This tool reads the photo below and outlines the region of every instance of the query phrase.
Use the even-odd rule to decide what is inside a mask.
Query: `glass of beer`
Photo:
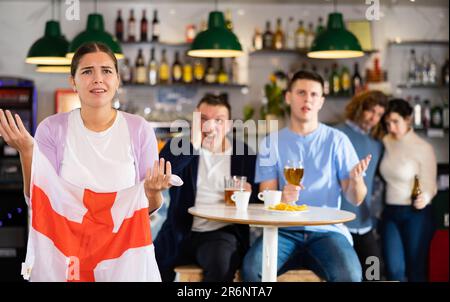
[[[225,204],[228,205],[235,205],[234,201],[232,201],[231,197],[235,191],[244,191],[244,185],[247,181],[247,177],[245,176],[225,176],[224,179],[225,186],[223,187],[225,188],[224,193]]]
[[[301,161],[289,160],[288,160],[284,168],[284,174],[286,181],[290,184],[297,186],[299,186],[304,174],[304,169],[303,165]]]

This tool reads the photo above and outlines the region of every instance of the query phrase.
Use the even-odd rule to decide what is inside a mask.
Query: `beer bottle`
[[[419,180],[418,175],[415,175],[414,178],[414,183],[413,188],[411,194],[411,206],[415,209],[414,205],[418,196],[422,193],[420,186],[420,184]]]

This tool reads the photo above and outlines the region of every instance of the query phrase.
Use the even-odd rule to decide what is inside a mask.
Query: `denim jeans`
[[[384,210],[381,225],[381,231],[383,251],[387,277],[388,280],[419,282],[427,282],[428,252],[434,229],[433,224],[432,209],[430,205],[421,210],[415,210],[410,206],[399,206],[387,205]]]
[[[278,247],[277,274],[280,275],[290,269],[304,267],[312,270],[319,276],[327,281],[336,282],[346,281],[357,282],[361,281],[362,277],[362,271],[361,266],[355,251],[344,235],[336,232],[324,232],[296,231],[283,229],[279,229],[278,236]],[[262,236],[255,241],[255,242],[245,256],[242,268],[242,276],[244,281],[254,282],[261,281],[262,267]]]

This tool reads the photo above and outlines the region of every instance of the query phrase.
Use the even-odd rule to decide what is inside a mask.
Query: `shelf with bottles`
[[[122,18],[122,10],[118,8],[115,23],[115,36],[120,43],[125,46],[128,45],[150,45],[164,47],[176,47],[185,48],[189,47],[197,33],[197,27],[201,31],[206,29],[206,22],[204,19],[199,26],[193,23],[187,24],[185,28],[184,41],[176,42],[162,41],[165,39],[161,39],[161,23],[158,16],[158,10],[154,9],[153,12],[153,17],[150,22],[146,16],[146,9],[142,9],[142,17],[139,22],[135,19],[134,10],[130,8],[128,18],[125,22]]]
[[[395,39],[393,40],[388,41],[388,45],[391,46],[419,46],[423,45],[427,46],[432,45],[439,46],[448,47],[450,41],[446,40],[407,40]]]

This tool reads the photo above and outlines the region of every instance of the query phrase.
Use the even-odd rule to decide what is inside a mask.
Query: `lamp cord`
[[[53,0],[51,1],[52,11],[52,20],[55,20],[55,0]]]
[[[94,8],[94,12],[97,13],[98,11],[98,1],[96,0],[94,0],[94,6],[95,4]]]
[[[218,0],[215,0],[215,11],[218,11]]]

